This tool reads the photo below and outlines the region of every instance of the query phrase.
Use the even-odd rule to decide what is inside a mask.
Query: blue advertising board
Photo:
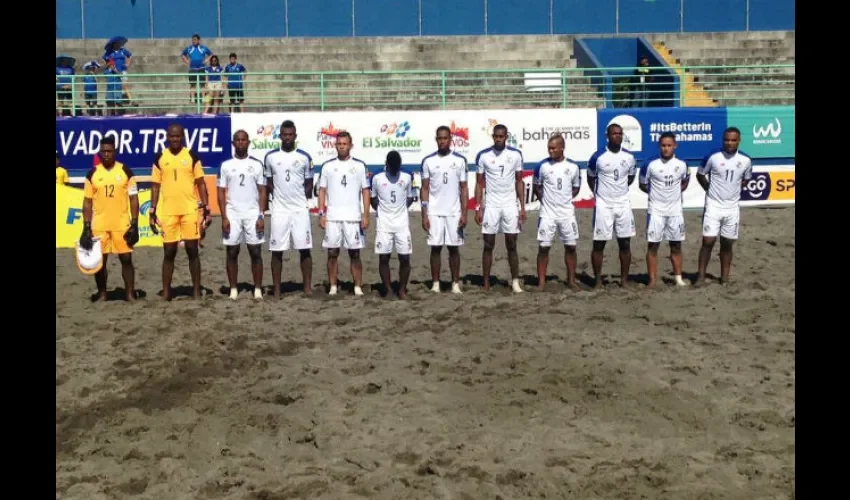
[[[173,117],[77,117],[56,119],[56,149],[60,156],[60,164],[67,169],[71,175],[81,175],[93,166],[93,156],[99,149],[100,141],[103,136],[114,136],[116,140],[116,159],[132,169],[137,169],[140,175],[147,175],[156,154],[167,147],[166,132],[168,125],[178,123],[184,127],[185,139],[184,144],[199,154],[203,165],[217,170],[221,163],[231,157],[231,116],[178,116]]]
[[[658,154],[657,144],[662,133],[669,131],[677,135],[677,143],[676,156],[684,161],[702,159],[709,151],[722,146],[722,134],[727,125],[727,109],[722,107],[705,108],[625,108],[599,109],[597,122],[598,132],[598,146],[600,150],[606,146],[606,129],[611,123],[616,123],[622,127],[624,132],[623,147],[632,152],[638,161],[646,160]]]

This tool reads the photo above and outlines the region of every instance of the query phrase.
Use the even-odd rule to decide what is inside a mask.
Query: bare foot
[[[398,293],[398,296],[400,300],[408,300],[408,295],[406,291],[402,289],[400,289]]]
[[[132,302],[136,301],[135,293],[131,291],[132,292],[127,293],[125,299],[128,302]]]
[[[312,288],[309,286],[305,286],[303,291],[304,295],[309,297],[310,296],[312,295]]]
[[[95,302],[106,302],[107,300],[107,293],[105,292],[101,293],[99,293],[97,298],[96,298]]]
[[[483,291],[485,292],[489,291],[490,287],[490,285],[489,280],[485,280],[483,283]]]
[[[652,280],[648,283],[647,288],[647,290],[652,290],[656,288],[656,280]]]
[[[627,279],[621,281],[620,287],[626,289],[631,289],[635,287],[635,283],[632,281]]]
[[[545,284],[539,284],[536,290],[539,292],[544,292],[545,290]]]
[[[581,288],[574,282],[570,283],[567,283],[566,285],[568,289],[574,292],[582,291],[581,290]]]
[[[693,287],[697,288],[706,286],[706,281],[705,277],[697,277],[693,284]]]
[[[593,288],[595,289],[593,290],[603,290],[604,288],[604,286],[601,279],[597,279],[597,280]]]

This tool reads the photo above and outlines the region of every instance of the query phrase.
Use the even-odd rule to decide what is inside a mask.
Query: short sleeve
[[[88,178],[86,178],[84,182],[84,198],[88,199],[92,199],[94,196],[94,188]]]
[[[682,178],[683,182],[685,182],[689,181],[690,177],[689,169],[687,165],[683,162],[682,161],[683,167],[683,171]]]
[[[139,192],[138,189],[138,185],[135,176],[129,176],[127,184],[127,191],[129,196],[137,196]]]
[[[597,164],[599,156],[599,152],[595,152],[590,158],[588,162],[587,169],[587,173],[588,177],[597,177]]]
[[[161,169],[156,163],[152,166],[151,177],[151,182],[159,184],[161,184],[162,180],[162,174]]]
[[[752,161],[748,158],[747,157],[746,162],[747,164],[743,173],[742,179],[746,180],[750,180],[752,179],[753,169]]]
[[[475,163],[476,169],[476,173],[479,174],[484,175],[485,173],[485,165],[483,159],[483,151],[477,154]]]
[[[193,159],[193,176],[195,180],[204,178],[204,173],[203,169],[202,164],[199,157],[195,156]]]
[[[407,192],[406,197],[409,198],[414,198],[413,181],[413,176],[411,175],[410,174],[409,179],[407,186]]]
[[[423,180],[430,179],[430,176],[428,166],[426,159],[422,161],[420,172],[421,178]]]
[[[650,162],[648,161],[641,167],[640,172],[640,176],[639,180],[640,184],[647,184],[648,180],[649,176],[650,178],[649,172],[649,168]]]
[[[125,56],[126,58],[130,58],[132,57],[132,53],[127,49],[125,48],[121,50],[124,50]]]
[[[573,172],[572,185],[575,188],[580,188],[581,186],[581,171],[579,168],[575,168]]]
[[[60,180],[63,184],[67,184],[70,182],[68,174],[66,170],[62,169],[60,173]]]
[[[181,52],[179,55],[188,57],[189,53],[189,47],[185,47]]]
[[[370,187],[369,179],[367,171],[367,168],[364,163],[360,176],[361,174],[361,189],[369,189]]]
[[[305,163],[304,170],[304,176],[305,182],[308,181],[312,181],[312,179],[313,163],[311,159],[307,159],[309,160]]]
[[[532,181],[534,185],[542,185],[542,173],[541,175],[542,170],[543,162],[539,162],[534,169]]]
[[[634,156],[630,155],[630,163],[628,171],[628,177],[634,177],[637,173],[637,162]]]
[[[459,171],[458,176],[459,174],[459,182],[462,183],[466,183],[467,181],[468,170],[468,166],[465,160],[464,160],[462,165],[460,165]]]
[[[518,160],[517,162],[515,171],[518,172],[522,172],[524,169],[524,159],[522,153],[522,152],[517,150],[517,154]]]
[[[217,180],[217,187],[222,188],[226,188],[227,186],[227,174],[225,170],[224,169],[220,169],[220,174]]]
[[[711,170],[711,158],[714,154],[709,154],[703,158],[698,169],[698,173],[702,175],[708,175]]]
[[[327,189],[328,185],[326,172],[325,174],[324,170],[324,166],[320,171],[319,186],[321,188]]]

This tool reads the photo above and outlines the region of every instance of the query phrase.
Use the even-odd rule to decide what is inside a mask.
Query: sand
[[[415,249],[410,301],[382,300],[373,289],[358,300],[348,290],[336,299],[325,296],[325,253],[314,250],[315,298],[303,298],[292,284],[283,301],[254,302],[246,290],[235,303],[225,297],[224,253],[216,220],[202,252],[204,284],[211,294],[198,302],[182,296],[170,303],[159,301],[161,249],[144,247],[135,252],[139,287],[147,297],[134,303],[90,303],[95,284],[76,270],[70,250],[56,250],[56,412],[57,498],[69,499],[507,499],[794,499],[795,421],[795,210],[787,209],[744,209],[731,286],[679,289],[668,283],[653,293],[610,286],[602,292],[568,292],[556,282],[544,293],[510,294],[508,266],[500,236],[493,272],[501,280],[488,295],[480,291],[480,229],[472,223],[461,257],[466,295],[430,295],[427,250],[417,214],[413,216]],[[536,285],[534,233],[527,230],[520,238],[521,271],[529,288]],[[700,212],[687,213],[686,273],[695,273],[700,230]],[[644,211],[636,211],[639,236],[633,241],[635,278],[645,279]],[[590,211],[580,211],[579,269],[589,272]],[[373,226],[364,260],[366,283],[378,285]],[[287,256],[283,281],[300,281],[297,256]],[[605,272],[619,279],[615,244],[606,250]],[[553,249],[549,274],[565,277],[561,248]],[[185,255],[181,253],[174,285],[190,284]],[[111,261],[110,288],[121,287],[118,261]],[[240,282],[250,282],[247,252],[242,251]],[[661,274],[670,279],[666,245],[660,254]],[[342,258],[341,279],[350,280],[347,257]],[[716,255],[708,272],[719,275]],[[265,285],[271,283],[267,251]],[[448,287],[448,267],[444,264],[444,290]]]

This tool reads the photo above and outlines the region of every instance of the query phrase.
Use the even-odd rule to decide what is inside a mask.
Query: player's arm
[[[258,193],[259,197],[259,209],[260,211],[259,216],[263,216],[265,211],[268,204],[268,192],[267,187],[264,181],[264,177],[261,175],[257,180]]]
[[[153,234],[159,234],[158,225],[157,208],[160,197],[159,197],[162,180],[163,179],[162,170],[159,164],[161,157],[161,153],[157,153],[152,167],[151,176],[151,206],[148,213],[149,219],[149,224]]]
[[[482,152],[479,152],[476,158],[476,185],[474,193],[476,204],[476,212],[483,210],[484,202],[484,184],[486,179],[484,162],[482,159]],[[479,217],[477,215],[476,220],[478,221]]]
[[[746,186],[747,182],[752,179],[752,168],[753,170],[752,162],[748,160],[747,162],[747,166],[743,173],[742,178],[741,184],[742,190]]]
[[[586,174],[588,187],[590,188],[591,192],[595,192],[595,188],[597,173],[597,165],[599,154],[599,152],[595,152],[591,157],[588,162],[587,167],[587,172]]]
[[[690,178],[688,166],[685,163],[684,170],[684,171],[681,182],[681,191],[685,191],[688,187]]]
[[[581,185],[581,171],[577,167],[573,175],[572,182],[572,199],[574,200],[578,195],[580,191]]]
[[[264,212],[269,210],[268,201],[268,194],[274,192],[274,184],[273,171],[271,167],[268,162],[269,153],[268,152],[264,158],[263,165],[263,175],[265,179],[266,187],[266,197],[265,202],[262,202],[261,206],[261,210]]]
[[[627,180],[628,186],[632,185],[638,172],[637,164],[636,160],[632,155],[630,162],[628,172]]]
[[[83,213],[83,230],[80,239],[80,246],[87,250],[91,249],[93,244],[92,240],[93,236],[91,225],[92,224],[94,188],[90,181],[90,179],[94,172],[93,168],[88,174],[84,182],[84,195],[82,211]]]
[[[420,198],[422,221],[422,225],[424,230],[428,231],[430,226],[428,219],[428,209],[430,193],[430,174],[427,165],[423,159],[420,175],[421,177]]]
[[[543,194],[542,175],[541,173],[542,169],[543,162],[539,162],[535,168],[533,172],[532,179],[532,187],[534,194],[539,201],[542,201]]]
[[[205,181],[203,168],[199,157],[194,152],[190,151],[190,155],[192,156],[193,166],[193,174],[195,185],[197,186],[201,202],[205,212],[205,216],[209,216],[209,199]]]
[[[413,176],[410,174],[410,179],[408,183],[406,196],[407,198],[406,202],[406,206],[409,210],[409,208],[414,202],[413,180]]]
[[[324,166],[320,172],[318,198],[318,208],[320,223],[320,227],[325,228],[326,226],[327,201],[328,173],[324,172]]]
[[[139,241],[140,235],[139,236],[138,221],[140,207],[137,182],[133,172],[125,164],[124,169],[125,174],[127,177],[127,191],[129,199],[130,213],[131,218],[130,222],[130,226],[124,235],[124,239],[131,248]]]
[[[520,213],[522,217],[525,212],[525,186],[522,175],[524,166],[524,160],[521,152],[519,155],[519,161],[515,173],[515,191],[520,204]]]
[[[376,210],[377,210],[378,206],[378,195],[376,189],[376,184],[377,183],[373,182],[372,183],[370,191],[370,199],[371,207]]]
[[[649,167],[650,162],[647,161],[640,170],[640,174],[639,187],[642,192],[649,194],[649,189],[648,184],[651,178],[651,173]]]
[[[697,180],[701,187],[706,191],[708,191],[710,183],[710,173],[712,166],[711,158],[713,154],[710,154],[704,157],[697,172]]]
[[[223,227],[227,220],[228,222],[227,209],[227,175],[224,170],[220,170],[220,173],[217,184],[217,198]]]
[[[459,173],[460,179],[460,217],[459,226],[462,228],[466,226],[467,222],[467,217],[469,196],[467,178],[467,164],[465,160],[462,168]]]
[[[363,212],[361,224],[362,229],[367,229],[369,224],[370,206],[371,206],[370,202],[371,198],[370,193],[370,184],[367,172],[367,167],[363,163],[361,177],[361,200],[363,204]]]
[[[312,171],[312,166],[307,169],[305,173],[304,187],[306,199],[310,199],[313,197],[314,183]]]

